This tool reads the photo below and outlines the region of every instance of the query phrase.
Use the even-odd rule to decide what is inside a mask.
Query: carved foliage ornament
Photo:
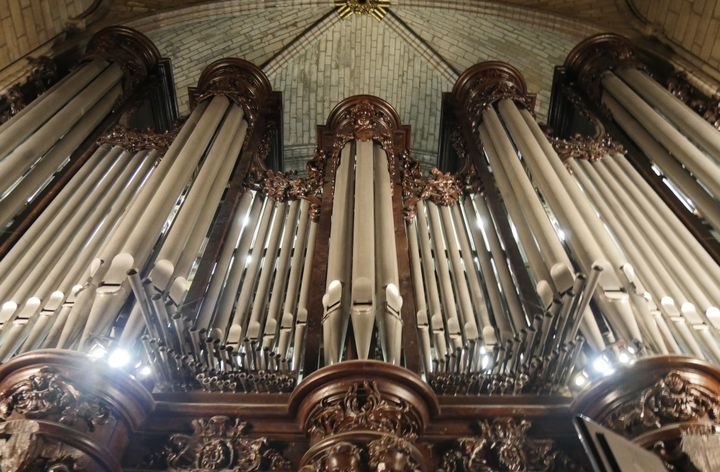
[[[39,372],[16,384],[0,395],[0,419],[7,420],[14,414],[33,419],[56,418],[60,423],[72,426],[80,425],[94,432],[95,426],[106,424],[111,415],[111,407],[104,401],[94,396],[84,394],[71,382],[51,367],[42,367]]]
[[[528,438],[527,433],[531,426],[530,421],[510,418],[497,418],[490,421],[484,420],[479,423],[480,432],[478,436],[458,439],[456,447],[443,454],[440,467],[437,472],[468,472],[541,471],[570,470],[577,469],[568,458],[554,449],[553,441],[532,439]]]
[[[30,68],[30,72],[22,84],[15,84],[7,89],[5,93],[0,96],[0,108],[4,108],[5,103],[7,107],[4,111],[0,111],[0,124],[6,122],[20,111],[28,104],[50,88],[59,78],[59,74],[57,64],[54,60],[46,56],[41,56],[37,58],[28,58]]]
[[[585,159],[591,161],[599,160],[608,154],[625,153],[625,150],[622,145],[616,142],[608,135],[604,135],[599,138],[576,134],[568,139],[563,139],[547,135],[549,141],[562,161],[565,162],[571,159]]]
[[[510,99],[522,105],[532,113],[535,102],[535,96],[528,93],[523,79],[519,72],[510,65],[499,62],[485,62],[477,65],[467,70],[458,81],[453,92],[455,102],[461,106],[474,131],[476,131],[482,120],[482,114],[484,110],[502,99]]]
[[[387,433],[411,439],[415,438],[420,428],[420,421],[417,415],[408,402],[401,400],[391,400],[383,397],[374,381],[364,381],[352,384],[343,396],[326,397],[316,406],[309,416],[308,429],[311,437],[315,440],[343,432],[363,430]]]
[[[291,463],[277,451],[269,446],[266,438],[258,438],[254,439],[246,437],[247,423],[224,416],[216,416],[209,419],[197,419],[192,422],[194,431],[192,435],[176,434],[171,436],[165,448],[163,456],[170,471],[192,471],[196,472],[215,471],[249,472],[288,471],[292,469]]]
[[[164,154],[172,143],[181,124],[177,124],[171,132],[159,133],[149,129],[143,130],[131,129],[118,124],[96,141],[98,145],[106,144],[119,146],[128,151],[135,153],[144,150],[157,150],[160,154]]]
[[[656,429],[671,423],[696,422],[703,422],[720,423],[720,398],[715,394],[706,388],[693,384],[678,371],[671,371],[662,379],[642,392],[638,401],[622,407],[604,420],[604,425],[617,432],[632,437],[650,430]]]
[[[701,116],[715,128],[720,130],[720,92],[716,92],[712,97],[706,97],[701,95],[695,91],[688,81],[687,76],[684,72],[678,72],[669,78],[666,85],[668,90],[679,99]]]
[[[339,125],[336,129],[336,139],[333,145],[333,155],[337,156],[344,145],[353,139],[362,141],[373,140],[378,141],[389,156],[393,156],[393,134],[395,127],[393,118],[383,109],[367,100],[363,100],[343,111],[338,118]]]

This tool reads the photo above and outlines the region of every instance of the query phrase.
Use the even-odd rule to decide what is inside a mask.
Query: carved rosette
[[[409,403],[401,399],[393,400],[383,397],[374,381],[369,380],[351,384],[343,396],[335,396],[324,398],[310,414],[307,424],[308,432],[313,440],[321,439],[331,435],[352,431],[372,431],[386,433],[402,437],[415,438],[420,430],[420,419]]]
[[[192,108],[198,103],[217,95],[222,95],[227,97],[243,109],[245,119],[251,129],[257,121],[262,108],[272,95],[272,87],[266,75],[255,65],[247,61],[236,58],[225,58],[216,61],[206,67],[199,78],[197,87],[189,89],[190,100]]]
[[[36,373],[14,385],[0,394],[0,419],[7,420],[19,417],[31,419],[50,419],[69,426],[77,427],[91,432],[95,430],[96,426],[106,424],[111,416],[111,408],[108,403],[92,395],[87,395],[83,393],[70,381],[55,369],[50,367],[43,367]]]
[[[671,371],[664,377],[651,386],[643,390],[639,398],[636,402],[625,405],[608,416],[603,422],[609,428],[627,436],[634,437],[647,431],[654,430],[673,423],[699,422],[720,424],[720,397],[708,389],[694,384],[679,371]]]
[[[591,161],[596,161],[601,159],[608,154],[625,154],[625,150],[623,146],[613,140],[610,136],[606,135],[598,137],[583,136],[579,134],[575,134],[570,139],[563,139],[547,135],[549,141],[562,161],[566,163],[571,159],[583,159]]]
[[[453,88],[452,95],[459,121],[467,120],[475,132],[482,121],[482,113],[486,108],[503,99],[510,99],[523,106],[532,113],[535,103],[535,95],[528,93],[524,78],[518,70],[509,64],[498,61],[487,61],[475,65],[466,70],[458,79]]]
[[[513,418],[506,417],[480,421],[478,436],[457,439],[455,446],[442,456],[440,467],[437,472],[461,472],[530,471],[547,472],[563,470],[580,470],[568,457],[556,449],[552,440],[542,439],[530,439],[527,434],[532,424],[524,419],[517,420]]]
[[[215,416],[208,419],[196,419],[192,421],[193,435],[174,434],[170,437],[162,453],[159,461],[153,458],[153,463],[168,471],[189,471],[200,472],[211,471],[245,472],[292,471],[292,464],[276,450],[270,447],[266,438],[250,438],[246,436],[248,424],[237,419],[233,420],[226,416]]]
[[[174,140],[181,125],[178,123],[172,130],[164,133],[159,133],[149,129],[143,130],[131,129],[121,125],[117,125],[103,135],[98,138],[96,142],[98,146],[105,144],[115,146],[119,146],[128,151],[135,153],[144,150],[157,150],[161,156],[165,153]]]
[[[85,60],[101,59],[118,64],[124,72],[123,87],[124,98],[128,97],[137,87],[140,83],[154,71],[161,58],[159,51],[152,41],[141,33],[131,28],[123,26],[111,26],[101,30],[90,39],[86,49]]]
[[[610,33],[602,33],[588,38],[579,43],[567,56],[564,65],[572,81],[579,85],[584,91],[596,104],[600,104],[601,92],[600,78],[603,72],[616,69],[623,66],[630,66],[640,68],[644,68],[637,58],[630,42],[622,36]]]

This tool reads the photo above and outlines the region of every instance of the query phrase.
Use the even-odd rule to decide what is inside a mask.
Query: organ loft
[[[720,5],[716,2],[565,2],[225,1],[7,0],[0,10],[0,361],[0,471],[490,472],[517,471],[720,471]]]

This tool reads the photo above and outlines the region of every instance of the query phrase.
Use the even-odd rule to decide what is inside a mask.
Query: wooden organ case
[[[468,69],[444,98],[440,169],[425,175],[410,153],[411,131],[388,102],[365,94],[344,99],[318,128],[317,150],[304,176],[281,172],[282,99],[259,68],[241,59],[221,59],[208,66],[191,92],[191,115],[170,126],[175,91],[167,91],[167,64],[146,37],[128,28],[109,28],[95,35],[80,66],[0,127],[1,215],[6,228],[0,241],[0,356],[0,470],[106,471],[226,471],[381,472],[562,471],[591,470],[572,424],[577,414],[589,417],[684,470],[693,470],[688,437],[712,438],[720,421],[719,268],[714,216],[718,209],[715,190],[720,131],[657,84],[625,39],[605,34],[582,42],[556,72],[548,131],[535,122],[534,101],[520,72],[503,62],[484,62]],[[157,108],[154,132],[130,129],[133,115]],[[147,97],[146,88],[167,92]]]

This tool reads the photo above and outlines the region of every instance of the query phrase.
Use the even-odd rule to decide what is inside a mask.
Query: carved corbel
[[[666,88],[676,97],[701,116],[715,128],[720,130],[720,92],[716,92],[712,97],[708,97],[704,96],[689,83],[686,72],[677,72],[669,77],[666,83]]]

